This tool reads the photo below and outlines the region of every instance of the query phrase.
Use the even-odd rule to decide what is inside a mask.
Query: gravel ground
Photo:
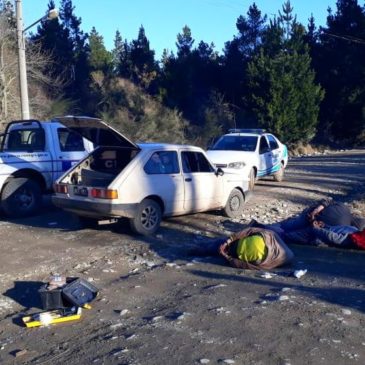
[[[123,224],[103,225],[95,230],[81,228],[76,218],[53,208],[46,197],[43,214],[32,218],[10,221],[3,218],[0,222],[2,236],[0,263],[0,364],[207,364],[292,364],[365,364],[365,252],[324,247],[291,246],[296,256],[293,265],[275,270],[271,274],[231,268],[220,258],[188,256],[189,249],[201,246],[210,238],[230,234],[243,228],[253,218],[270,223],[297,213],[317,199],[328,196],[345,202],[357,213],[365,216],[364,182],[365,172],[365,150],[353,150],[291,159],[284,182],[276,183],[269,179],[259,181],[242,217],[234,220],[224,218],[218,213],[198,214],[166,220],[156,235],[148,238],[133,236]],[[37,312],[41,307],[38,289],[49,277],[51,272],[80,277],[92,281],[101,291],[89,310],[83,310],[80,321],[29,329],[21,325],[20,318],[25,314]],[[293,270],[306,269],[308,273],[299,279],[293,277]]]

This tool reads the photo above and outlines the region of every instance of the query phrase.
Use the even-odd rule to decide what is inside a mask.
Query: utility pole
[[[19,75],[20,96],[21,102],[21,111],[22,119],[26,120],[30,119],[28,90],[26,61],[25,42],[24,33],[29,29],[41,21],[45,21],[55,19],[58,17],[58,9],[53,9],[49,10],[48,13],[24,29],[23,17],[22,10],[22,0],[15,0],[16,6],[16,15],[17,33],[18,53]]]
[[[16,4],[16,15],[17,31],[18,53],[19,75],[20,96],[21,102],[21,111],[22,119],[26,120],[30,118],[29,105],[28,91],[27,78],[26,61],[25,50],[25,44],[23,28],[22,2],[23,0],[15,0]]]

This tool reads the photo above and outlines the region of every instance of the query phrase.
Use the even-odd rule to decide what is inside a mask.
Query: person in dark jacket
[[[259,228],[250,227],[234,234],[227,238],[221,238],[213,241],[197,250],[193,250],[192,254],[205,255],[220,255],[224,257],[232,267],[244,269],[269,270],[288,263],[292,261],[294,254],[277,234],[272,231]]]
[[[316,238],[324,237],[324,235],[328,234],[333,236],[329,227],[337,226],[338,227],[353,227],[358,230],[365,229],[365,218],[360,217],[352,214],[350,210],[345,204],[329,199],[324,199],[313,206],[305,209],[299,215],[274,224],[264,225],[254,220],[250,222],[250,226],[264,228],[272,230],[279,234],[287,243],[311,244],[318,245]],[[328,230],[319,229],[324,227]]]

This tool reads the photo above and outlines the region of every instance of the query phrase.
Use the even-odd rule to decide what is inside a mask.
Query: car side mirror
[[[224,171],[219,167],[218,169],[217,167],[216,174],[218,176],[223,176],[224,175]]]

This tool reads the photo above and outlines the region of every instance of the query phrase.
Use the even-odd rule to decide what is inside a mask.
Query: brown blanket
[[[250,227],[232,235],[220,248],[220,254],[226,258],[233,267],[245,269],[268,270],[280,266],[289,262],[293,259],[294,255],[293,253],[278,235],[272,231],[260,228]],[[234,257],[232,251],[232,246],[236,244],[239,239],[244,238],[254,234],[260,234],[263,238],[268,250],[266,257],[260,262],[252,263],[254,262],[246,262]]]

